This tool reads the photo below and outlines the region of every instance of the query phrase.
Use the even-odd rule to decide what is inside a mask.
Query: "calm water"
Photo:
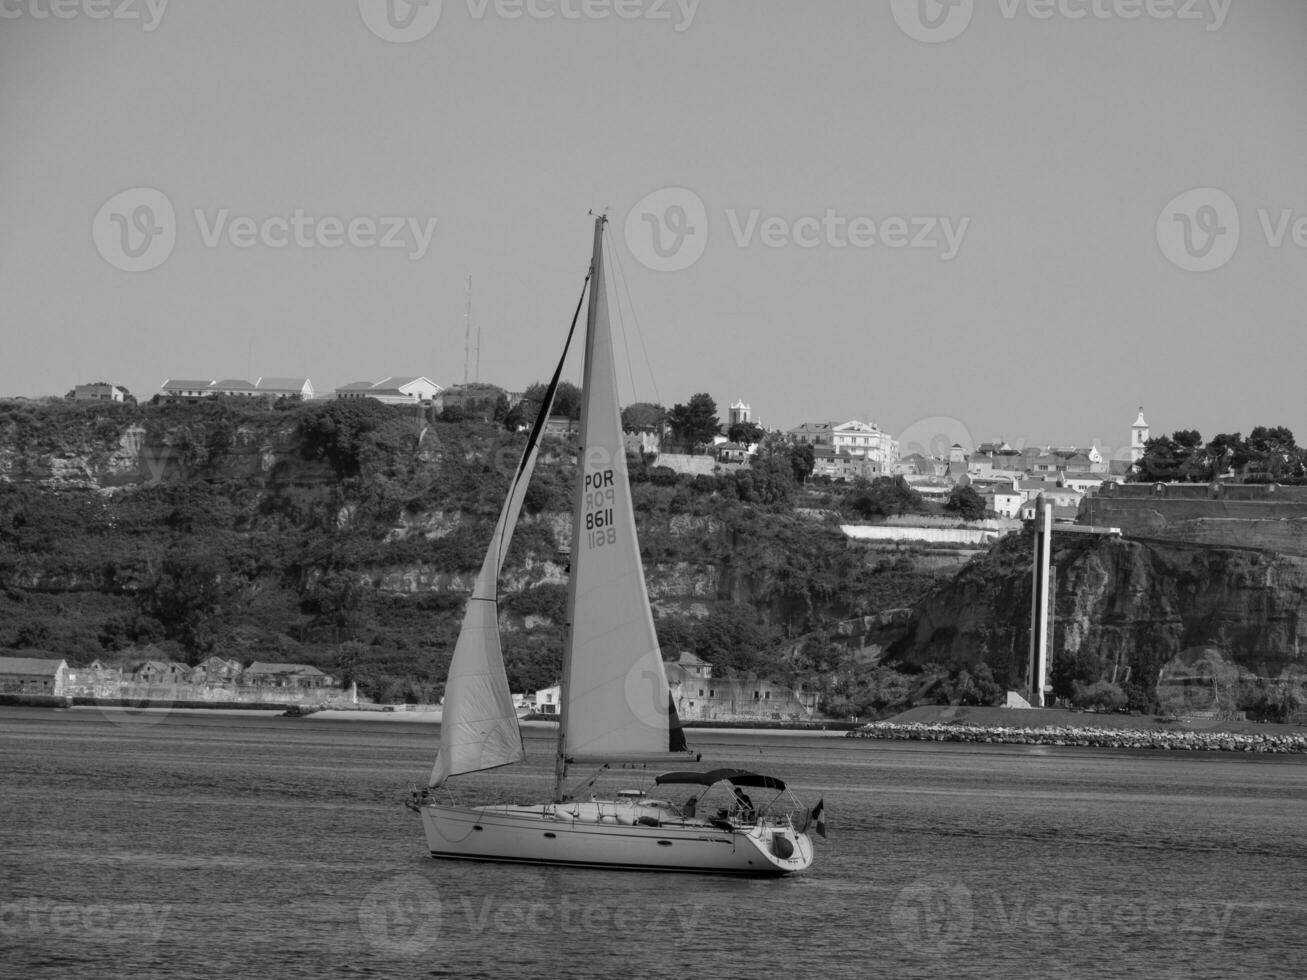
[[[6,708],[0,716],[0,974],[17,977],[389,976],[1022,977],[1301,977],[1307,974],[1307,763],[1290,757],[1246,757],[690,733],[708,763],[756,766],[786,777],[808,802],[825,797],[832,832],[806,876],[774,882],[439,862],[426,857],[419,821],[398,803],[409,783],[423,781],[435,749],[434,727],[414,724]],[[534,791],[547,786],[548,729],[529,732],[530,765],[467,780],[473,789]]]

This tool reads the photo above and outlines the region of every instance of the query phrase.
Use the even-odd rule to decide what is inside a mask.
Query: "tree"
[[[1217,478],[1227,471],[1241,473],[1248,464],[1250,456],[1248,447],[1241,433],[1220,433],[1209,441],[1203,449],[1212,472],[1213,478]]]
[[[791,498],[795,481],[790,467],[781,457],[772,456],[755,460],[749,468],[737,470],[734,476],[737,497],[743,502],[765,504],[787,503]]]
[[[1104,680],[1099,680],[1089,684],[1078,681],[1073,682],[1072,703],[1079,707],[1114,713],[1123,709],[1128,705],[1128,696],[1117,684]]]
[[[857,481],[853,491],[848,493],[840,507],[863,519],[898,515],[908,512],[919,512],[923,506],[922,496],[907,484],[902,476],[889,477],[879,477],[869,483],[862,480]]]
[[[718,669],[729,673],[754,671],[765,662],[769,651],[776,641],[775,632],[760,621],[757,609],[751,604],[735,602],[721,602],[695,627],[693,652]]]
[[[676,403],[668,415],[668,422],[677,441],[692,447],[702,444],[710,444],[719,433],[720,425],[715,402],[708,393],[697,393],[690,398],[688,404]]]
[[[1297,468],[1299,453],[1292,431],[1282,426],[1271,427],[1257,426],[1250,432],[1247,442],[1251,458],[1249,470],[1255,470],[1262,479],[1277,480],[1292,474]]]
[[[582,396],[581,389],[570,382],[561,381],[555,392],[551,415],[574,419],[580,419]],[[540,381],[529,386],[525,391],[519,404],[526,424],[532,424],[545,399],[548,389],[548,385]]]
[[[727,433],[728,439],[732,442],[751,445],[761,442],[766,433],[756,422],[737,422],[730,426]]]
[[[622,426],[625,431],[634,431],[651,429],[660,432],[667,415],[667,410],[662,406],[655,403],[643,402],[638,402],[621,409],[621,418]]]
[[[1145,444],[1145,452],[1139,461],[1136,478],[1137,482],[1160,482],[1190,479],[1194,470],[1194,458],[1197,453],[1205,462],[1205,454],[1198,453],[1202,438],[1196,430],[1179,430],[1171,436],[1161,436],[1148,440]]]
[[[982,519],[987,509],[984,500],[972,487],[968,486],[955,486],[951,492],[945,510],[962,518],[969,521]]]
[[[812,446],[808,443],[792,444],[789,453],[789,462],[796,482],[803,483],[812,474],[815,464],[815,454]]]

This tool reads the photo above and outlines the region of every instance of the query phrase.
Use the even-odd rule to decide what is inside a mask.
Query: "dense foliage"
[[[1209,482],[1220,478],[1253,483],[1307,483],[1307,449],[1297,446],[1292,431],[1282,426],[1257,426],[1245,438],[1239,433],[1222,433],[1205,442],[1198,430],[1182,430],[1148,440],[1132,479],[1141,482]]]
[[[214,652],[248,662],[255,659],[313,663],[380,699],[438,699],[465,598],[525,439],[497,415],[439,419],[419,407],[390,407],[368,400],[266,406],[214,398],[195,406],[0,402],[0,446],[11,480],[0,483],[0,647],[49,652],[83,665],[96,657],[130,663],[157,657],[195,662]],[[859,698],[869,671],[890,669],[856,659],[856,641],[837,634],[837,622],[909,605],[939,579],[905,554],[894,557],[849,548],[834,521],[799,515],[838,511],[870,516],[903,511],[915,501],[901,483],[805,486],[812,456],[780,442],[767,448],[751,467],[689,477],[634,457],[628,460],[647,574],[666,656],[690,649],[725,673],[752,672],[816,686],[839,704]],[[501,617],[505,658],[514,690],[535,690],[555,681],[561,657],[569,500],[575,472],[573,444],[547,438],[504,569]],[[76,460],[86,480],[49,479],[53,459]],[[883,693],[854,707],[888,705]]]

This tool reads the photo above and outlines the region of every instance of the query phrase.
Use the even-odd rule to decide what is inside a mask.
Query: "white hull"
[[[634,870],[652,870],[777,877],[801,871],[812,865],[813,849],[810,839],[787,821],[761,820],[752,825],[733,824],[728,829],[702,820],[678,819],[651,826],[638,822],[639,813],[623,803],[599,802],[515,806],[499,804],[482,807],[461,807],[429,803],[419,807],[432,857]]]

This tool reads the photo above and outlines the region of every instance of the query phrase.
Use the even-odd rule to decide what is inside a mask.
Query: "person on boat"
[[[695,817],[697,804],[697,796],[693,795],[686,801],[682,809],[683,816],[688,819]]]
[[[732,787],[737,802],[740,809],[740,819],[746,822],[751,822],[754,818],[754,812],[752,800],[745,792],[738,787]]]

